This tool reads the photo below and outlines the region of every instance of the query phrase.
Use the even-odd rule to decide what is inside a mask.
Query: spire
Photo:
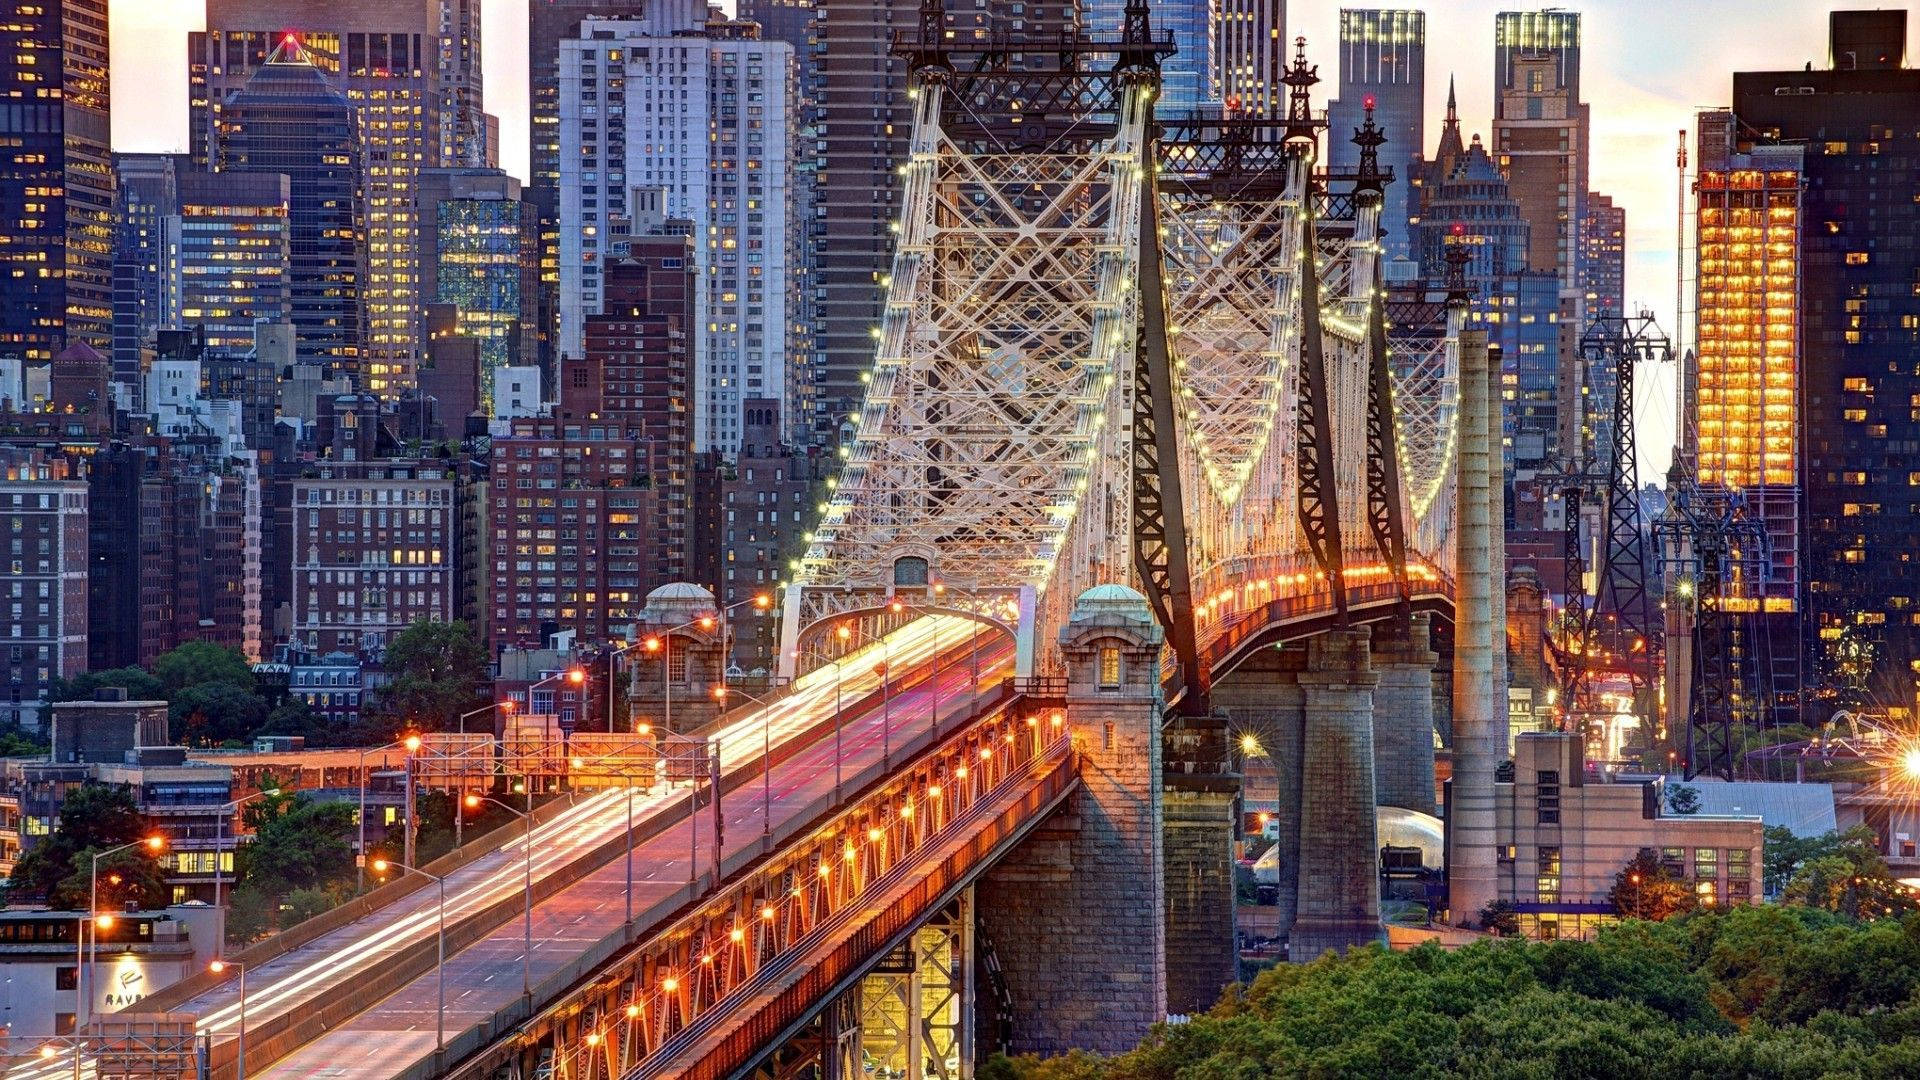
[[[1371,192],[1377,197],[1383,188],[1384,178],[1379,168],[1378,150],[1381,145],[1387,142],[1387,138],[1374,121],[1375,98],[1370,94],[1363,99],[1364,111],[1364,122],[1362,128],[1357,129],[1351,142],[1359,147],[1360,151],[1355,192]]]
[[[1289,105],[1285,138],[1287,142],[1303,141],[1317,144],[1317,132],[1321,124],[1313,118],[1310,101],[1311,88],[1318,82],[1317,66],[1309,65],[1305,55],[1305,37],[1298,37],[1296,41],[1296,56],[1292,65],[1281,78],[1289,88]]]
[[[1450,75],[1446,117],[1435,158],[1439,165],[1442,177],[1450,171],[1453,164],[1465,151],[1461,140],[1454,80]]]

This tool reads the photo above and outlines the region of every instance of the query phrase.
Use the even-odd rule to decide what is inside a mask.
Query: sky
[[[1729,103],[1732,71],[1798,69],[1809,61],[1825,67],[1826,13],[1834,4],[1787,0],[1591,0],[1556,5],[1583,13],[1583,92],[1593,111],[1590,184],[1627,208],[1627,300],[1629,309],[1649,308],[1672,334],[1677,192],[1674,153],[1678,130],[1691,130],[1695,110]],[[184,150],[186,143],[186,33],[203,27],[205,0],[111,0],[115,149],[134,151]],[[1456,77],[1464,132],[1487,134],[1492,107],[1493,15],[1525,4],[1482,0],[1434,0],[1399,5],[1427,11],[1428,145],[1437,140],[1449,75]],[[483,48],[487,109],[500,117],[502,166],[518,176],[526,175],[526,0],[483,0]],[[1673,441],[1675,377],[1671,369],[1647,372],[1637,398],[1643,479],[1662,477]],[[1306,35],[1310,58],[1321,66],[1323,92],[1337,83],[1337,2],[1294,0],[1288,4],[1288,36]]]

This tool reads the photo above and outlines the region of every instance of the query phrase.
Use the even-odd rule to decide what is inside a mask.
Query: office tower
[[[164,223],[176,208],[176,175],[190,166],[180,154],[114,154],[113,159],[116,178],[114,223],[112,361],[115,384],[133,387],[140,383],[142,350],[150,347],[155,333],[160,327],[171,324],[172,308],[165,293],[164,254]]]
[[[1389,262],[1385,270],[1392,277],[1413,276],[1414,266],[1393,264],[1414,257],[1410,225],[1410,196],[1414,164],[1424,152],[1425,20],[1420,10],[1341,9],[1339,96],[1328,104],[1328,162],[1335,171],[1350,171],[1358,166],[1359,148],[1351,141],[1371,103],[1375,122],[1388,139],[1380,149],[1380,163],[1394,169],[1394,181],[1387,185],[1381,219]]]
[[[326,78],[297,40],[290,36],[250,75],[244,87],[225,99],[215,160],[221,172],[279,173],[288,178],[291,321],[296,328],[300,360],[328,365],[341,374],[363,373],[365,267],[361,240],[365,226],[362,149],[354,106]]]
[[[454,477],[443,463],[399,460],[340,461],[324,460],[308,465],[308,475],[293,482],[292,637],[314,651],[378,655],[398,633],[420,620],[447,621],[453,619],[455,564],[459,546]]]
[[[1590,122],[1588,106],[1580,100],[1580,15],[1576,12],[1548,10],[1528,12],[1502,12],[1497,15],[1493,151],[1532,230],[1527,262],[1532,269],[1554,271],[1566,289],[1577,289],[1581,226],[1588,175]]]
[[[1250,116],[1283,116],[1286,88],[1281,80],[1288,63],[1284,0],[1219,0],[1219,13],[1213,20],[1210,52],[1213,63],[1213,83],[1210,95],[1227,114]]]
[[[1842,11],[1831,14],[1829,67],[1733,74],[1732,149],[1769,166],[1785,148],[1805,146],[1799,208],[1797,328],[1780,311],[1780,283],[1769,277],[1763,299],[1748,281],[1732,296],[1714,295],[1744,362],[1757,347],[1767,389],[1796,382],[1804,442],[1798,466],[1805,531],[1798,557],[1815,720],[1833,709],[1864,702],[1904,711],[1913,700],[1920,655],[1920,620],[1911,562],[1914,536],[1920,529],[1920,453],[1915,452],[1920,379],[1913,362],[1920,317],[1912,248],[1920,237],[1920,204],[1909,198],[1913,158],[1920,153],[1920,71],[1907,67],[1904,11]],[[1716,472],[1767,486],[1784,480],[1779,434],[1765,427],[1784,406],[1760,392],[1768,407],[1760,430],[1725,428],[1727,451],[1735,435],[1768,441],[1768,454],[1714,455]],[[1780,237],[1772,219],[1793,213],[1786,200],[1788,180],[1757,167],[1728,170],[1729,231],[1737,226],[1729,211],[1768,197],[1769,237]],[[1701,348],[1707,349],[1708,219],[1701,222]],[[1703,480],[1708,471],[1708,404],[1702,399],[1699,444]],[[1768,249],[1768,269],[1786,273],[1788,253]],[[1709,161],[1701,160],[1703,216],[1707,208]],[[1709,363],[1701,359],[1700,392],[1708,390]],[[1750,310],[1764,303],[1765,319],[1756,325]],[[1775,563],[1795,553],[1776,549]]]
[[[1584,309],[1587,317],[1625,314],[1624,297],[1626,210],[1607,195],[1589,191],[1586,201],[1586,212],[1582,223],[1581,268]]]
[[[527,192],[539,218],[538,253],[539,281],[537,330],[540,366],[551,378],[557,358],[559,268],[560,104],[559,71],[560,41],[577,38],[581,20],[588,17],[639,18],[647,8],[643,0],[530,0],[528,52],[529,82],[529,159],[530,177]]]
[[[1500,344],[1503,360],[1502,436],[1510,469],[1537,468],[1554,449],[1561,420],[1559,381],[1559,281],[1553,273],[1528,268],[1527,253],[1533,229],[1507,179],[1477,136],[1463,146],[1456,111],[1451,100],[1436,159],[1417,164],[1414,240],[1416,260],[1425,279],[1436,284],[1446,278],[1448,249],[1459,246],[1470,253],[1464,280],[1472,295],[1470,321],[1487,329],[1490,344]]]
[[[167,289],[174,299],[170,323],[204,329],[204,346],[215,354],[244,354],[253,348],[256,322],[285,323],[291,314],[290,178],[285,174],[261,172],[182,173],[178,176],[176,209],[165,221]]]
[[[428,303],[454,306],[453,333],[477,339],[480,355],[480,408],[491,416],[493,373],[500,367],[532,363],[536,359],[537,211],[524,197],[519,181],[497,169],[422,169],[417,188],[422,294]]]
[[[88,505],[86,484],[73,473],[70,458],[31,448],[0,448],[0,524],[17,548],[8,555],[9,601],[0,610],[0,632],[8,646],[0,652],[0,722],[18,723],[30,730],[41,730],[47,694],[54,678],[72,678],[87,669],[87,567]]]
[[[1801,465],[1802,357],[1801,316],[1803,186],[1806,179],[1806,148],[1800,145],[1741,145],[1734,140],[1738,122],[1731,112],[1718,111],[1699,114],[1696,198],[1697,225],[1694,417],[1682,443],[1693,450],[1698,487],[1715,506],[1728,495],[1767,528],[1769,554],[1763,579],[1741,581],[1726,610],[1760,613],[1769,629],[1770,657],[1777,671],[1798,653],[1799,553],[1802,549],[1800,469]]]
[[[1221,100],[1214,95],[1219,76],[1213,51],[1217,29],[1212,0],[1173,0],[1152,5],[1151,20],[1156,35],[1171,34],[1177,51],[1161,61],[1162,86],[1157,110],[1161,117],[1183,116],[1196,111],[1217,111]],[[1124,27],[1126,0],[1082,0],[1078,14],[1080,28],[1089,36],[1116,38]],[[1251,29],[1257,10],[1269,5],[1231,0],[1245,9],[1236,13],[1236,21]],[[1012,6],[1018,18],[1019,5]],[[1227,14],[1223,4],[1221,18]],[[913,9],[904,8],[909,17]]]
[[[689,2],[679,12],[666,5],[641,20],[586,20],[577,39],[561,42],[561,159],[580,163],[561,177],[560,380],[568,381],[567,363],[583,353],[585,316],[602,310],[606,258],[621,224],[655,213],[692,222],[700,284],[693,395],[695,447],[728,452],[739,444],[744,397],[786,398],[790,291],[797,247],[791,221],[792,54],[788,44],[761,40],[755,24],[713,21]]]
[[[814,439],[835,441],[864,397],[863,376],[870,372],[893,253],[892,225],[901,207],[898,168],[904,164],[911,123],[905,64],[889,56],[893,36],[919,33],[915,6],[883,0],[821,0],[818,23],[819,109],[817,220],[821,227],[810,240],[823,254],[815,281],[817,328],[814,339],[817,370]],[[985,6],[949,11],[946,22],[957,40],[1001,40],[1013,49],[1029,44],[1034,53],[1009,57],[1013,65],[1044,68],[1053,62],[1044,50],[1077,31],[1117,33],[1119,22],[1106,26],[1084,21],[1074,3],[1057,0],[980,0]]]
[[[38,0],[14,6],[0,22],[0,53],[8,58],[0,70],[0,98],[9,102],[0,114],[0,222],[0,264],[16,274],[0,292],[0,356],[45,363],[70,344],[86,343],[102,351],[111,348],[114,181],[109,153],[108,0]]]
[[[407,388],[418,352],[421,289],[414,187],[419,169],[430,166],[483,166],[489,157],[484,142],[487,123],[480,104],[478,0],[208,0],[206,30],[189,35],[190,147],[197,163],[215,163],[222,130],[232,124],[224,104],[291,34],[332,85],[352,103],[364,149],[365,278],[363,284],[365,350],[356,373],[363,388],[392,399]]]

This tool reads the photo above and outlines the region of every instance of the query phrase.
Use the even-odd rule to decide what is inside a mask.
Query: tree
[[[352,878],[354,870],[353,852],[354,808],[342,802],[317,802],[304,795],[284,790],[277,795],[267,795],[246,808],[246,820],[254,830],[253,840],[241,848],[236,863],[237,877],[269,898],[280,899],[299,889],[324,889]]]
[[[223,681],[215,681],[191,686],[176,692],[170,701],[169,712],[170,734],[174,741],[193,745],[218,746],[224,743],[249,739],[267,720],[268,712],[265,700],[260,695],[237,684]]]
[[[1479,916],[1480,926],[1500,937],[1508,937],[1517,936],[1521,931],[1517,913],[1512,903],[1505,900],[1494,900],[1481,909]]]
[[[276,924],[276,902],[257,888],[241,882],[230,893],[226,929],[229,942],[240,945],[252,942],[272,931]]]
[[[94,873],[94,855],[101,849],[88,848],[77,852],[72,861],[73,871],[55,887],[50,896],[61,901],[50,906],[85,908],[85,904],[97,901],[97,910],[118,910],[130,903],[140,907],[150,907],[165,903],[169,898],[169,886],[154,854],[142,846],[106,854],[99,860],[97,878]]]
[[[1819,843],[1813,846],[1814,854],[1800,862],[1781,891],[1781,901],[1827,911],[1853,919],[1873,919],[1903,915],[1920,909],[1913,890],[1892,876],[1878,850],[1877,841],[1870,829],[1860,828],[1839,836],[1833,844]],[[1824,841],[1834,833],[1816,840]]]
[[[1693,909],[1697,903],[1696,897],[1685,881],[1677,877],[1662,864],[1656,851],[1651,848],[1642,848],[1617,875],[1608,899],[1623,917],[1661,921]]]
[[[320,746],[329,744],[332,733],[325,719],[305,702],[296,698],[290,698],[270,711],[264,724],[256,730],[255,735],[272,736],[295,736],[305,738],[311,746]]]
[[[126,667],[96,672],[81,673],[70,680],[56,678],[50,690],[50,701],[92,700],[95,690],[106,687],[126,689],[129,700],[163,700],[167,694],[160,680],[140,667]]]
[[[1677,784],[1666,788],[1666,807],[1669,812],[1676,815],[1694,815],[1700,811],[1700,799],[1698,789],[1689,785]]]
[[[195,641],[185,643],[158,657],[153,664],[153,673],[169,696],[188,688],[214,683],[230,683],[250,693],[257,693],[257,681],[244,655],[238,649],[204,641]]]
[[[44,896],[49,906],[59,908],[83,907],[87,899],[91,854],[139,841],[150,832],[129,790],[121,786],[88,783],[72,789],[61,803],[57,825],[44,842],[17,862],[8,883],[10,897]],[[102,875],[121,873],[129,894],[137,887],[147,902],[165,898],[164,884],[151,853],[141,847],[102,860]],[[158,880],[161,886],[148,890]]]
[[[390,681],[381,693],[381,709],[397,723],[425,730],[445,731],[455,728],[459,717],[485,701],[481,688],[486,676],[487,652],[464,621],[442,622],[422,620],[397,634],[385,649],[384,664]]]

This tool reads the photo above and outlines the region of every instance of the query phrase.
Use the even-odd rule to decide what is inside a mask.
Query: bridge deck
[[[263,1074],[271,1077],[360,1078],[439,1075],[434,1059],[437,981],[431,970],[336,1029],[296,1050]],[[541,1002],[557,997],[626,940],[621,933],[627,895],[625,860],[617,857],[534,909],[533,996]],[[517,916],[447,961],[446,1026],[450,1061],[470,1054],[525,1016],[521,987],[523,926]],[[842,772],[845,782],[882,775],[883,743],[898,754],[930,733],[934,703],[949,718],[970,705],[971,673],[962,665],[942,671],[936,686],[924,686],[893,696],[890,719],[874,711],[849,722],[842,733]],[[660,924],[696,895],[688,880],[709,878],[713,871],[710,811],[681,820],[635,848],[635,937]],[[831,799],[834,779],[834,743],[828,737],[773,769],[773,829],[783,834],[798,816],[815,814],[823,798]],[[758,783],[750,783],[726,797],[726,863],[761,853],[763,841],[763,798]],[[981,653],[983,679],[1004,677],[1011,664],[1011,646],[998,643]],[[618,793],[611,794],[615,807],[624,801]]]

